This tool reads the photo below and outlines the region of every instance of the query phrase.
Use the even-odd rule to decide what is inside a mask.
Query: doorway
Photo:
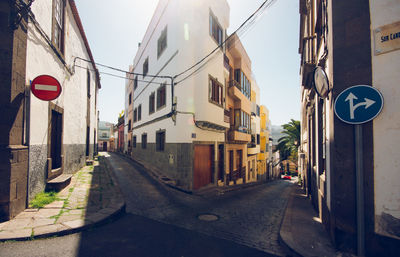
[[[194,177],[193,186],[195,190],[205,186],[212,183],[212,173],[213,167],[212,162],[214,154],[214,145],[194,145]]]
[[[50,150],[51,166],[52,170],[56,169],[61,168],[62,164],[62,113],[55,111],[57,110],[52,110],[51,113],[51,121]]]

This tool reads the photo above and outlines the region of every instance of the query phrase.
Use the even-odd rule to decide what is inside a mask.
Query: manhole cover
[[[219,219],[220,218],[216,215],[212,214],[202,214],[198,216],[198,219],[204,221],[215,221]]]

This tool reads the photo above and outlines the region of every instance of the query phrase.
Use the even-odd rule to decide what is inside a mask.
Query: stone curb
[[[283,219],[282,217],[281,223],[279,228],[278,239],[279,242],[288,253],[290,253],[289,257],[290,256],[298,257],[298,256],[302,257],[304,255],[302,255],[296,251],[293,247],[294,243],[290,234],[291,233],[287,233],[282,230],[283,226],[285,229],[288,225],[290,227],[291,222],[289,219],[289,211],[288,207],[291,202],[292,200],[293,202],[293,194],[292,194],[296,188],[294,188],[298,185],[293,185],[292,190],[291,188],[289,198],[286,204]]]
[[[62,236],[71,234],[83,231],[98,226],[105,224],[117,218],[125,213],[126,208],[126,204],[123,199],[122,194],[117,181],[113,172],[109,168],[109,164],[106,158],[102,158],[105,159],[107,164],[105,168],[106,168],[109,173],[114,185],[115,185],[117,193],[120,197],[121,201],[113,208],[103,208],[93,215],[88,216],[83,219],[78,219],[61,223],[39,226],[45,228],[46,226],[48,230],[56,230],[51,232],[45,232],[41,234],[33,235],[26,236],[27,233],[21,232],[22,236],[18,236],[7,238],[0,238],[0,242],[11,241],[24,241],[45,238],[56,236]],[[28,229],[17,229],[14,231],[22,230],[26,230],[25,232],[31,231],[30,233],[32,234],[32,230],[36,228],[30,228]]]
[[[103,225],[117,218],[124,213],[125,213],[126,205],[127,204],[123,203],[118,208],[108,215],[105,215],[101,218],[94,222],[90,222],[82,226],[78,226],[74,228],[69,226],[69,228],[62,223],[59,225],[63,225],[67,228],[58,231],[46,233],[30,236],[17,237],[5,238],[0,239],[0,242],[13,241],[26,241],[30,240],[47,238],[57,236],[63,236],[80,232],[84,231],[97,226]],[[81,221],[83,220],[74,220],[69,222]],[[90,219],[90,215],[89,217],[86,219]],[[56,225],[55,223],[51,225]]]

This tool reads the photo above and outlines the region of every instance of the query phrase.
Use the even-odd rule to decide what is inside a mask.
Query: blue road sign
[[[344,122],[351,124],[360,124],[365,123],[375,118],[381,111],[383,107],[383,97],[381,93],[376,89],[370,86],[364,85],[357,85],[349,88],[340,93],[335,102],[335,113],[338,118]]]

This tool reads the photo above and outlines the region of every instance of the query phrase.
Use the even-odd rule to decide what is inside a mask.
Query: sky
[[[249,30],[240,37],[243,44],[252,62],[252,70],[260,90],[260,104],[266,106],[270,112],[269,117],[273,125],[281,125],[293,119],[299,120],[300,114],[300,96],[299,73],[300,56],[298,52],[299,32],[299,22],[298,1],[292,0],[276,0],[272,6],[265,10],[263,14]],[[98,0],[75,0],[82,23],[92,52],[96,62],[125,70],[132,64],[139,44],[142,40],[159,0],[116,0],[112,1]],[[98,107],[100,114],[100,120],[117,123],[119,113],[124,109],[124,99],[125,83],[124,79],[101,74],[101,88],[99,92]],[[265,0],[228,0],[230,8],[230,26],[227,34],[237,29]],[[100,71],[108,72],[123,76],[125,75],[98,67]]]

